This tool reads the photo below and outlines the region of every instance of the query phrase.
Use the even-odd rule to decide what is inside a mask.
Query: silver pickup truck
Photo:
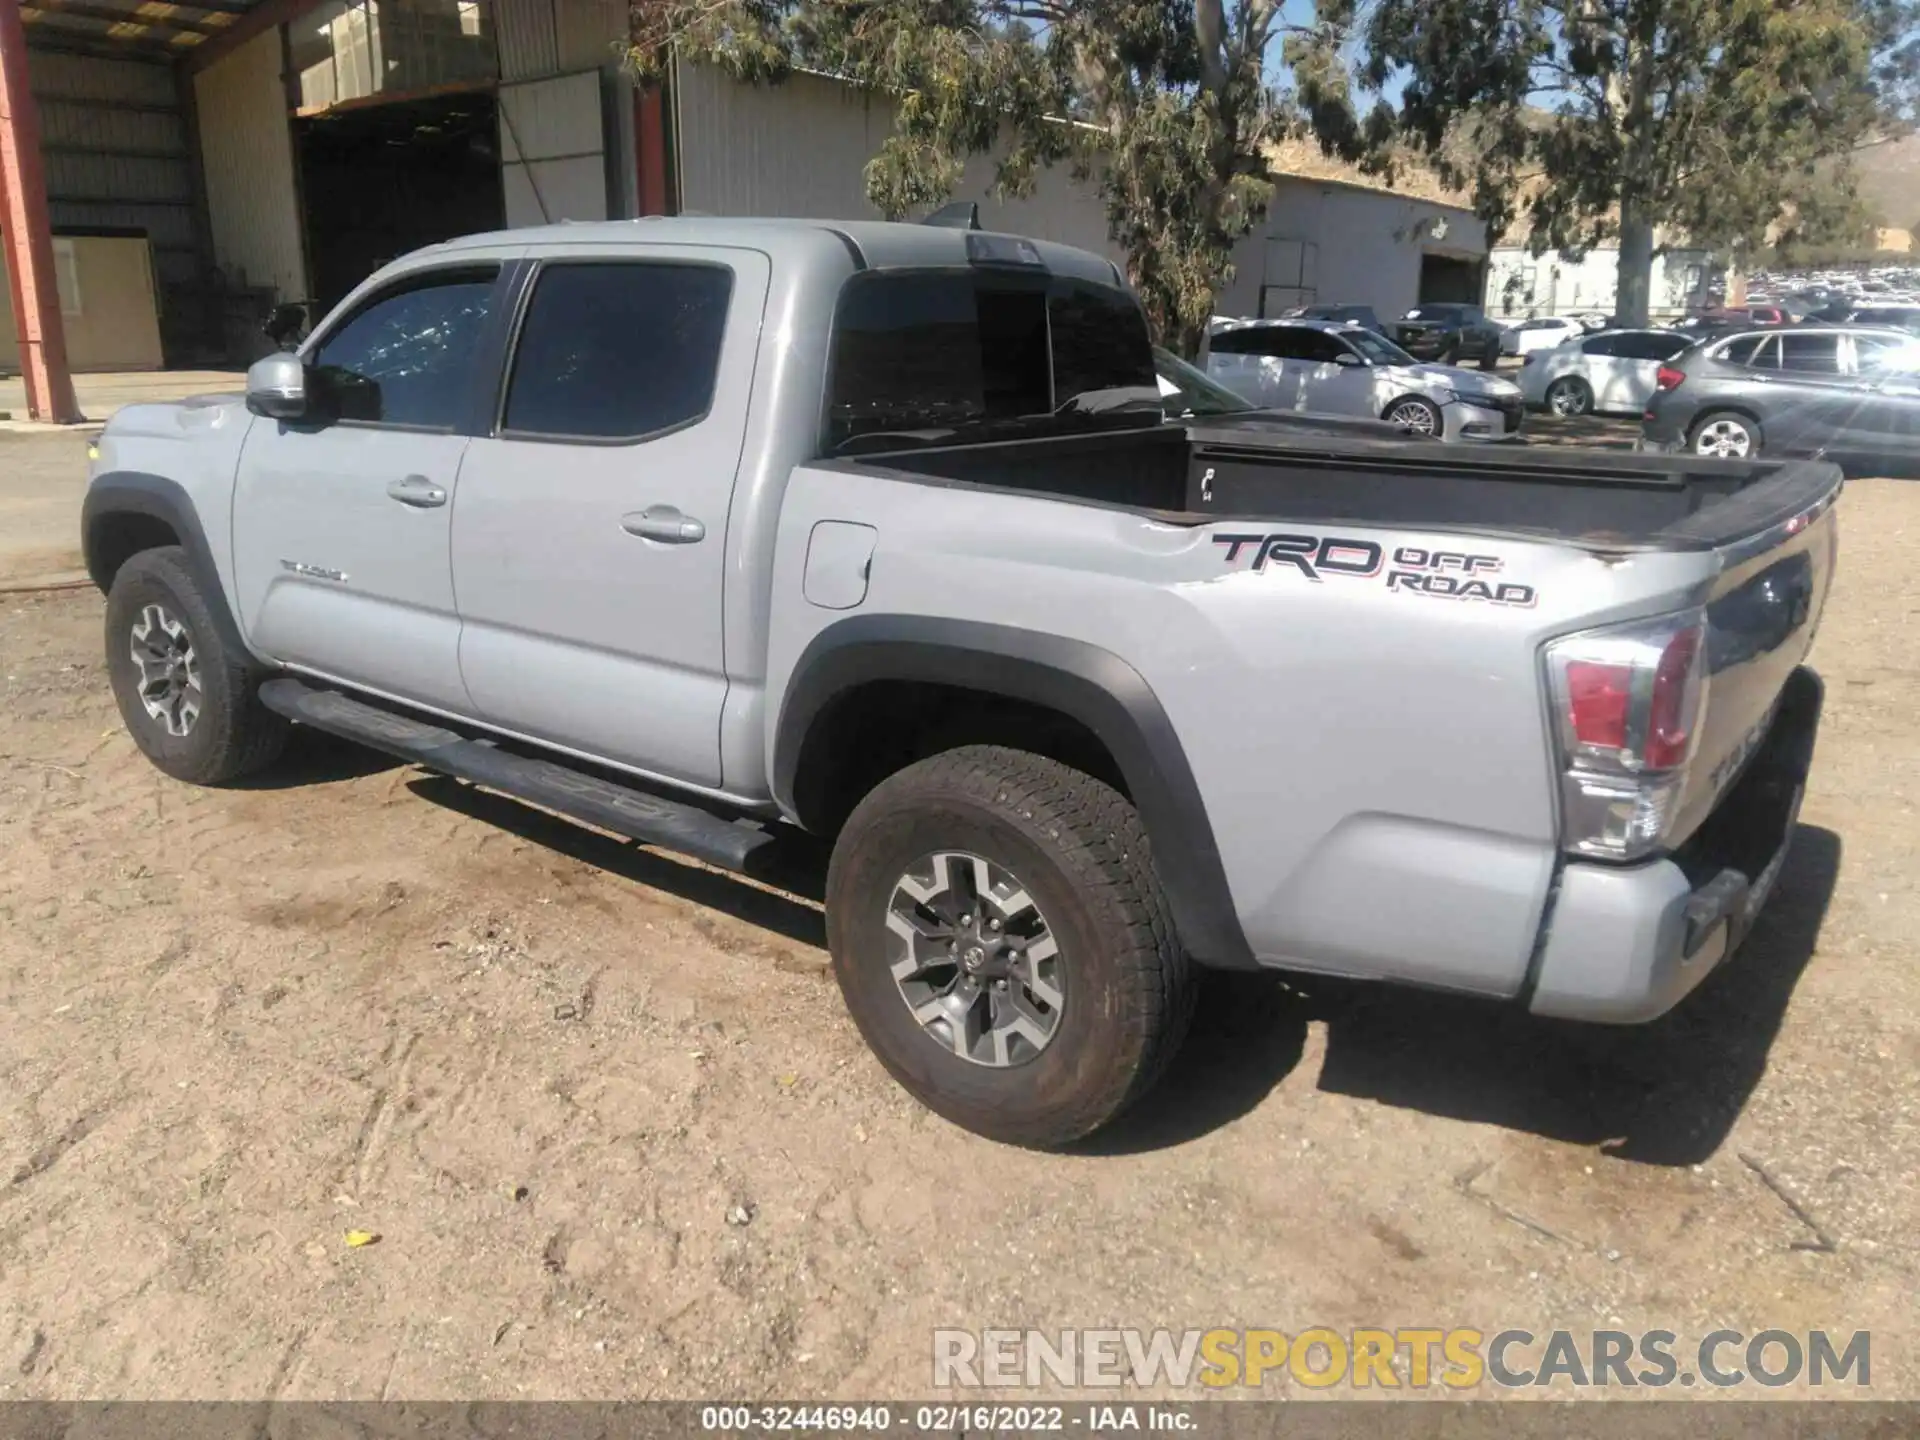
[[[1835,566],[1834,468],[1527,448],[1462,453],[1357,423],[1161,407],[1143,313],[1106,259],[1029,239],[919,225],[689,219],[564,226],[468,238],[410,255],[367,280],[298,349],[255,365],[245,397],[123,409],[100,437],[84,513],[84,550],[105,604],[110,680],[131,735],[169,776],[217,785],[272,763],[292,722],[336,733],[587,823],[736,872],[763,874],[799,829],[833,841],[824,899],[834,968],[848,1007],[879,1058],[914,1096],[963,1126],[1019,1144],[1063,1144],[1106,1123],[1151,1084],[1183,1037],[1198,967],[1282,967],[1474,992],[1555,1016],[1634,1022],[1661,1014],[1737,948],[1778,874],[1811,758],[1822,688],[1803,665]]]

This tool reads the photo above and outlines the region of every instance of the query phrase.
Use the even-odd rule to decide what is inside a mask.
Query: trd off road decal
[[[1431,549],[1418,546],[1397,546],[1389,555],[1380,544],[1364,539],[1300,534],[1215,533],[1212,543],[1224,547],[1224,563],[1258,572],[1277,567],[1296,572],[1316,584],[1329,577],[1373,579],[1383,576],[1385,588],[1395,592],[1482,602],[1515,607],[1533,607],[1538,597],[1532,586],[1498,579],[1505,562],[1498,556]]]

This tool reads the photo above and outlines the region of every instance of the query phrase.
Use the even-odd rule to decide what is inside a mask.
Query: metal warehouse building
[[[869,215],[861,173],[892,125],[889,103],[824,77],[801,75],[774,89],[744,87],[714,72],[683,67],[663,90],[638,91],[621,70],[627,0],[0,0],[0,170],[10,313],[0,318],[0,369],[21,368],[36,416],[74,417],[66,371],[241,364],[265,349],[259,325],[274,304],[331,305],[380,263],[420,245],[478,229],[677,212],[842,218]],[[1242,246],[1237,284],[1223,302],[1248,315],[1314,299],[1362,302],[1396,313],[1419,299],[1476,298],[1486,246],[1465,213],[1335,182],[1284,181],[1267,230]],[[1030,199],[982,203],[983,223],[1112,252],[1100,196],[1061,169],[1043,174]],[[985,198],[993,171],[987,156],[972,162],[959,193]]]

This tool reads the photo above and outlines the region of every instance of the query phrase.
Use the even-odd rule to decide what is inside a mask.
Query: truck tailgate
[[[1688,837],[1713,810],[1764,742],[1787,681],[1809,650],[1828,594],[1837,554],[1836,477],[1833,486],[1809,504],[1801,487],[1801,503],[1786,514],[1763,511],[1764,529],[1718,548],[1724,566],[1705,606],[1707,692],[1697,745],[1671,835],[1676,844]]]

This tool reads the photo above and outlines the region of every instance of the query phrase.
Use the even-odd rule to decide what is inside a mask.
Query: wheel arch
[[[1724,401],[1716,400],[1703,405],[1688,423],[1686,431],[1689,441],[1705,423],[1721,415],[1734,415],[1752,424],[1764,439],[1766,427],[1756,408],[1744,401]]]
[[[786,687],[774,731],[771,775],[773,796],[784,813],[810,829],[832,828],[834,804],[808,790],[808,767],[819,765],[835,746],[837,703],[876,683],[934,686],[1006,701],[1060,717],[1093,738],[1111,760],[1149,835],[1157,870],[1183,943],[1196,959],[1216,967],[1251,968],[1256,964],[1241,929],[1208,815],[1176,731],[1146,679],[1121,657],[1089,643],[1012,627],[935,617],[853,616],[822,631],[803,652]]]
[[[115,471],[97,476],[87,490],[82,509],[82,548],[86,569],[94,584],[105,594],[126,562],[143,551],[175,544],[182,548],[205,589],[204,598],[224,641],[242,656],[250,653],[233,615],[198,512],[183,486],[165,477],[134,471]]]

